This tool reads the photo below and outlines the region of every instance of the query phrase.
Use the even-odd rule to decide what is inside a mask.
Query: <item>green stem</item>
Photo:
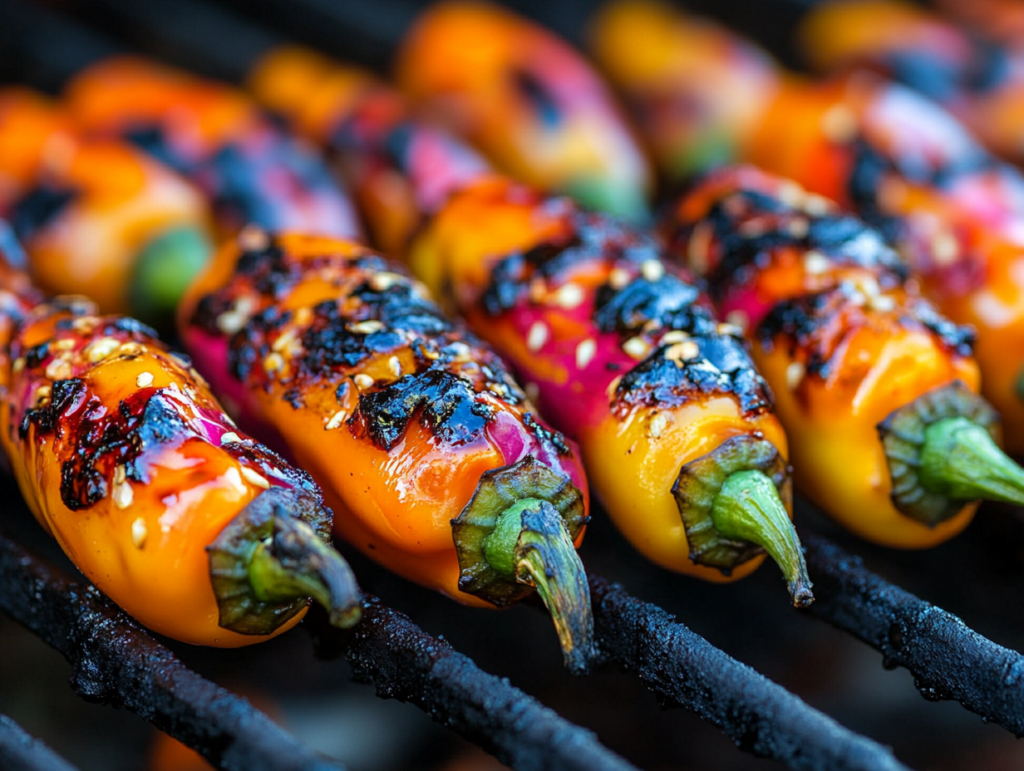
[[[255,597],[262,602],[281,602],[304,597],[311,597],[328,611],[332,625],[344,628],[352,627],[361,617],[360,594],[353,573],[345,560],[329,545],[320,540],[308,524],[294,517],[277,517],[274,521],[273,536],[257,545],[248,561],[248,577]]]
[[[499,516],[493,532],[484,540],[483,547],[485,557],[490,566],[498,572],[523,584],[535,587],[552,617],[562,648],[566,666],[574,673],[585,673],[595,652],[589,588],[584,569],[562,517],[550,503],[537,499],[524,499],[511,506]]]
[[[1024,505],[1024,470],[1010,459],[995,443],[987,430],[964,417],[952,417],[937,421],[925,429],[925,440],[921,452],[920,482],[926,490],[960,500],[992,500]]]
[[[813,602],[813,595],[802,550],[794,527],[785,508],[780,500],[776,486],[768,476],[755,470],[733,472],[726,480],[715,498],[712,511],[712,521],[720,533],[727,538],[752,542],[764,548],[780,567],[786,580],[794,607],[805,607]]]

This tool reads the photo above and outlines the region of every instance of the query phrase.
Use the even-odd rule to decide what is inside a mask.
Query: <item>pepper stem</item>
[[[347,629],[358,622],[361,616],[360,595],[355,578],[348,564],[332,547],[320,540],[308,524],[292,517],[275,518],[273,538],[257,545],[248,563],[248,575],[255,597],[262,602],[280,602],[302,597],[310,597],[328,611],[331,625]]]
[[[764,548],[782,569],[794,607],[805,607],[813,602],[813,595],[802,550],[794,527],[779,497],[775,484],[766,474],[756,470],[745,470],[729,474],[715,498],[711,514],[712,521],[719,532],[727,538],[752,542]]]
[[[589,588],[585,572],[563,519],[556,508],[546,501],[529,498],[518,502],[507,509],[499,516],[493,531],[483,542],[484,556],[491,567],[499,573],[522,584],[535,587],[554,622],[562,648],[566,666],[574,673],[585,673],[595,652]]]
[[[919,478],[925,490],[960,500],[992,500],[1024,505],[1024,469],[1017,465],[1000,449],[986,429],[964,417],[953,417],[937,421],[926,428],[924,434],[925,440],[921,450]]]

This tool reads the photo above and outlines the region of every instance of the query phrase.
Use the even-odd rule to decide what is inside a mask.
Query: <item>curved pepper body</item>
[[[410,97],[479,148],[502,170],[542,189],[567,192],[592,207],[633,218],[642,218],[651,184],[651,172],[611,94],[582,57],[552,34],[496,5],[465,1],[440,3],[421,16],[406,39],[397,57],[396,76],[400,86]]]
[[[663,566],[716,581],[740,578],[759,566],[761,556],[737,566],[730,575],[690,561],[686,534],[672,490],[681,466],[713,450],[731,436],[763,435],[785,456],[786,439],[770,408],[770,397],[731,327],[713,323],[698,291],[685,275],[664,267],[654,242],[596,215],[585,214],[566,199],[551,199],[509,181],[489,178],[458,192],[412,245],[411,266],[433,287],[449,286],[454,303],[472,325],[508,359],[556,425],[579,442],[595,490],[619,528],[637,549]]]
[[[334,511],[336,532],[386,568],[467,604],[491,605],[461,590],[451,522],[466,508],[484,474],[531,456],[582,490],[586,504],[586,483],[573,446],[534,418],[530,404],[506,372],[500,359],[462,328],[443,317],[423,288],[382,257],[355,243],[289,234],[272,237],[248,232],[237,246],[227,246],[187,295],[181,314],[183,339],[200,367],[216,376],[215,386],[241,382],[251,420],[278,433],[291,454],[320,482]]]
[[[185,358],[168,352],[144,325],[126,317],[98,316],[92,303],[74,299],[43,302],[16,274],[4,277],[0,317],[4,351],[9,353],[0,367],[0,439],[25,499],[41,524],[54,537],[77,567],[119,606],[154,631],[187,643],[227,647],[249,645],[286,631],[301,619],[305,609],[288,618],[270,635],[240,634],[221,627],[207,549],[234,518],[266,489],[284,487],[319,502],[319,492],[307,476],[236,430]]]
[[[359,228],[349,201],[320,157],[278,129],[262,116],[245,96],[226,85],[207,81],[137,58],[119,57],[97,63],[75,76],[66,87],[67,107],[80,126],[94,135],[127,139],[195,182],[211,200],[221,238],[233,237],[244,225],[252,224],[271,230],[292,229],[343,237],[358,237]]]
[[[971,354],[972,333],[945,320],[905,282],[898,259],[875,230],[788,181],[746,166],[714,172],[679,202],[666,228],[673,253],[707,277],[716,302],[743,312],[750,329],[754,359],[775,394],[777,412],[789,436],[798,487],[847,528],[876,543],[903,548],[928,548],[953,536],[969,523],[977,504],[965,504],[959,514],[931,528],[900,513],[893,504],[890,469],[877,428],[892,412],[935,389],[959,380],[976,392],[980,383],[978,366]]]
[[[86,140],[79,136],[69,116],[43,97],[21,88],[0,91],[0,216],[6,217],[31,257],[31,270],[34,280],[47,292],[87,294],[107,312],[125,312],[132,305],[131,286],[137,258],[147,246],[176,231],[188,230],[200,235],[208,230],[208,211],[199,193],[166,168],[127,145],[113,141]]]

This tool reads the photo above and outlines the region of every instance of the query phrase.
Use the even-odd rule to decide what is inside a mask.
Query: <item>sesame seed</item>
[[[791,220],[788,224],[786,229],[789,235],[796,239],[801,239],[806,237],[809,232],[809,221],[803,217],[798,217]]]
[[[669,422],[667,417],[664,413],[658,412],[652,416],[649,425],[649,429],[651,437],[657,439],[662,435]]]
[[[247,481],[253,485],[265,489],[267,489],[271,486],[267,479],[248,466],[241,466],[241,476]]]
[[[549,331],[547,327],[543,322],[538,321],[533,323],[528,332],[527,339],[527,348],[531,351],[538,351],[547,342]]]
[[[397,356],[392,356],[389,360],[388,364],[391,372],[396,378],[401,377],[402,373],[402,366],[400,361]]]
[[[647,259],[641,265],[641,273],[646,281],[653,283],[658,281],[664,276],[664,267],[659,260]]]
[[[630,281],[630,276],[629,272],[622,268],[616,267],[609,273],[609,284],[615,289],[620,289],[626,286]]]
[[[379,292],[386,290],[395,284],[402,281],[403,277],[396,273],[383,271],[373,274],[369,281],[370,287]]]
[[[290,329],[277,337],[271,347],[272,351],[279,352],[284,350],[292,345],[297,339],[295,331]]]
[[[370,319],[353,324],[350,328],[355,333],[367,335],[383,330],[384,326],[382,322],[374,319]]]
[[[309,324],[313,318],[313,312],[307,305],[297,309],[294,315],[294,321],[297,326],[303,327]]]
[[[779,187],[777,193],[778,199],[788,206],[794,208],[799,206],[804,198],[805,192],[803,188],[797,183],[786,179]]]
[[[649,350],[649,346],[647,342],[641,338],[637,337],[632,337],[625,342],[622,347],[625,353],[631,357],[637,360],[643,359],[647,354]]]
[[[285,363],[284,357],[280,354],[272,351],[263,361],[264,370],[268,373],[276,372],[280,370],[284,367]]]
[[[246,321],[246,316],[236,311],[226,311],[217,318],[216,323],[219,330],[227,335],[232,335],[238,332],[244,325]]]
[[[717,324],[716,331],[719,335],[742,337],[743,335],[743,329],[733,324],[726,322]]]
[[[74,319],[71,323],[71,327],[76,331],[85,334],[90,334],[95,328],[98,323],[98,319],[94,316],[85,316]]]
[[[670,359],[678,365],[682,362],[691,360],[697,357],[700,353],[700,349],[697,343],[693,339],[672,345],[668,348],[665,353],[666,358]]]
[[[240,443],[242,440],[238,434],[234,432],[226,432],[220,436],[220,443],[222,446],[229,443]]]
[[[121,344],[118,350],[118,355],[132,357],[141,355],[145,350],[143,346],[138,343],[132,341]]]
[[[149,387],[154,381],[154,375],[146,370],[138,375],[136,381],[137,387],[142,388]]]
[[[879,295],[871,299],[871,307],[875,310],[881,312],[889,312],[894,310],[896,304],[894,299],[890,296],[884,295]]]
[[[606,393],[609,398],[612,398],[616,392],[622,380],[622,376],[616,376],[609,384],[606,388]]]
[[[726,314],[726,321],[744,331],[749,327],[749,316],[745,311],[739,310],[733,310]]]
[[[827,257],[819,251],[812,250],[805,253],[803,262],[805,271],[811,275],[819,275],[825,273],[829,267],[829,261]]]
[[[592,360],[596,353],[596,340],[588,338],[577,345],[575,357],[576,359],[576,366],[579,370],[585,368]]]
[[[448,346],[448,350],[452,357],[452,361],[459,363],[469,361],[472,352],[469,345],[461,341],[457,341],[452,343]]]
[[[539,397],[539,386],[534,382],[529,382],[525,384],[524,390],[527,397],[531,402],[536,402]]]
[[[269,237],[265,230],[256,225],[250,224],[244,227],[240,232],[238,236],[238,241],[239,245],[243,250],[250,251],[258,251],[266,249],[270,243]]]
[[[682,330],[670,330],[661,338],[661,342],[668,344],[682,342],[689,339],[690,335],[686,332]]]
[[[834,143],[841,144],[852,140],[857,133],[858,123],[856,116],[849,108],[842,104],[836,104],[827,110],[820,119],[820,128],[826,139]]]
[[[123,484],[126,480],[126,469],[124,465],[119,465],[115,467],[113,480],[115,485],[119,485]]]
[[[51,380],[57,380],[66,379],[70,377],[72,373],[72,369],[70,363],[66,360],[62,358],[58,358],[51,361],[47,366],[45,372],[46,377]]]
[[[578,284],[572,283],[566,283],[559,288],[555,295],[555,301],[558,306],[567,309],[572,309],[577,307],[583,302],[585,295],[584,290]]]
[[[801,362],[795,361],[789,364],[786,371],[786,376],[787,384],[790,389],[795,389],[801,382],[806,372],[805,366]]]
[[[364,373],[354,375],[353,380],[356,386],[360,390],[365,390],[371,388],[374,384],[374,378]]]
[[[59,340],[54,341],[52,345],[57,351],[69,351],[75,347],[75,340],[68,338],[64,338]]]
[[[880,294],[880,288],[875,278],[871,276],[865,276],[858,283],[858,288],[867,298],[872,299],[877,298]]]
[[[339,427],[343,423],[345,416],[344,411],[336,411],[325,424],[325,430],[333,430]]]
[[[105,337],[90,344],[86,350],[86,355],[90,363],[96,363],[114,354],[120,347],[120,342],[116,339],[112,337]]]
[[[112,493],[112,500],[116,507],[123,510],[127,508],[133,503],[134,495],[131,485],[127,481],[115,486]]]
[[[132,524],[131,532],[133,545],[138,549],[142,548],[148,535],[148,531],[145,520],[139,516]]]
[[[51,386],[47,384],[38,387],[34,393],[35,402],[37,406],[49,399],[51,395]]]
[[[13,363],[12,367],[14,373],[18,373],[22,371],[25,367],[26,361],[24,357],[18,357]]]
[[[932,248],[932,252],[935,262],[941,265],[949,265],[956,261],[959,255],[959,244],[956,238],[952,233],[946,231],[940,233],[934,237],[931,244]]]
[[[803,208],[809,214],[813,216],[822,216],[828,213],[832,208],[832,204],[830,200],[822,196],[813,194],[808,194],[804,200]]]

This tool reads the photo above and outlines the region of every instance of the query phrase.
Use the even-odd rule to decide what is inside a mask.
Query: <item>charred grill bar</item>
[[[64,760],[43,743],[26,733],[19,725],[6,715],[0,715],[0,766],[7,771],[76,771],[76,768]]]
[[[1024,656],[994,643],[966,626],[961,619],[888,582],[864,568],[861,559],[820,537],[805,532],[801,534],[809,568],[814,574],[816,601],[808,612],[853,635],[882,653],[886,667],[904,667],[912,673],[919,691],[928,700],[955,700],[971,711],[1021,737],[1024,733]]]

